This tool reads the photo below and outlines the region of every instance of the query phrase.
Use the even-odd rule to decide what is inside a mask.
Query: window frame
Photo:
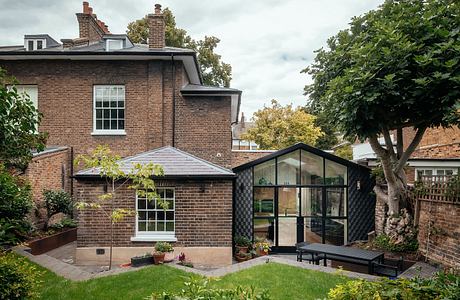
[[[96,106],[96,89],[98,88],[117,87],[121,87],[123,88],[124,98],[123,96],[124,106],[123,108],[124,112],[124,128],[126,128],[126,88],[124,84],[96,84],[98,85],[93,85],[93,129],[91,135],[126,135],[126,133],[125,129],[97,129],[96,126],[96,111],[97,107]],[[116,109],[119,110],[119,108]],[[117,120],[118,122],[118,117]]]
[[[25,39],[24,46],[24,47],[26,50],[27,51],[42,50],[46,48],[46,39]],[[42,42],[42,48],[38,49],[38,41]],[[32,48],[31,50],[29,46],[30,42],[32,42]]]
[[[454,167],[415,167],[415,181],[417,181],[422,180],[420,179],[418,174],[420,170],[421,171],[423,172],[422,176],[425,175],[425,171],[431,171],[433,176],[451,176],[445,174],[446,171],[452,171],[452,175],[457,175],[458,171],[458,168]],[[438,175],[438,171],[444,171],[444,174],[445,175]]]
[[[106,51],[111,51],[122,50],[124,45],[124,41],[120,39],[107,39],[106,42]],[[118,43],[117,47],[110,47],[110,43],[111,44],[113,43]]]
[[[131,237],[131,241],[145,242],[158,241],[162,241],[173,242],[177,241],[176,234],[175,236],[176,230],[176,191],[174,187],[161,187],[156,190],[173,190],[173,203],[174,207],[173,212],[173,217],[174,231],[139,231],[138,228],[139,224],[138,215],[138,194],[136,191],[135,202],[135,236]],[[157,209],[150,210],[156,212],[159,210]],[[149,210],[145,209],[147,213]],[[154,220],[157,222],[157,219]]]

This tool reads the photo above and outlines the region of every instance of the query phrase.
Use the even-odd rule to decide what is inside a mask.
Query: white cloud
[[[242,110],[248,116],[275,97],[283,104],[305,105],[307,99],[302,95],[303,88],[310,80],[307,75],[299,73],[302,69],[309,65],[314,57],[313,51],[325,45],[327,38],[346,27],[352,17],[377,7],[384,0],[255,0],[251,1],[235,0],[219,1],[213,0],[191,1],[170,0],[158,2],[171,8],[175,15],[178,26],[185,29],[195,38],[201,38],[207,35],[213,35],[222,39],[217,51],[221,55],[224,61],[231,64],[233,69],[232,86],[243,90]],[[78,29],[75,13],[81,11],[82,1],[78,0],[67,1],[53,0],[0,0],[0,45],[22,44],[23,34],[48,33],[56,39],[77,37]],[[128,23],[152,12],[155,1],[145,0],[89,0],[90,4],[99,18],[105,22],[113,33],[124,33]]]

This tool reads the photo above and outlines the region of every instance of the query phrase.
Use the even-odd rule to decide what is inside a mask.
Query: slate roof
[[[132,166],[137,163],[144,164],[152,163],[161,165],[163,168],[165,178],[200,177],[204,178],[211,177],[232,178],[236,175],[230,170],[219,166],[178,149],[170,146],[166,146],[136,155],[124,158],[119,161],[122,171],[126,173],[131,172]],[[74,177],[99,177],[99,168],[90,168],[78,172]]]
[[[187,84],[181,89],[181,93],[187,95],[197,93],[201,93],[220,94],[241,94],[241,91],[237,89],[224,87],[208,86],[193,84]]]

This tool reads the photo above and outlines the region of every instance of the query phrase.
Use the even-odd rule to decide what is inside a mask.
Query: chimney
[[[97,16],[93,12],[93,8],[89,6],[89,2],[85,1],[83,3],[83,9],[82,13],[77,13],[77,18],[79,25],[79,39],[86,39],[90,42],[99,41],[105,33],[109,33],[107,26],[104,23],[97,19]]]
[[[241,128],[245,128],[245,119],[244,112],[242,112],[241,115],[241,119],[240,124],[241,122]]]
[[[155,4],[154,14],[149,14],[148,16],[149,36],[148,40],[149,48],[165,48],[165,25],[164,16],[162,13],[160,4]]]

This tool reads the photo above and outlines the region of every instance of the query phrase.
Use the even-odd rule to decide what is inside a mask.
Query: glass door
[[[299,212],[300,210],[299,189],[294,187],[283,187],[278,189],[277,213],[278,229],[278,240],[277,247],[293,247],[297,243],[298,239],[297,233]]]

